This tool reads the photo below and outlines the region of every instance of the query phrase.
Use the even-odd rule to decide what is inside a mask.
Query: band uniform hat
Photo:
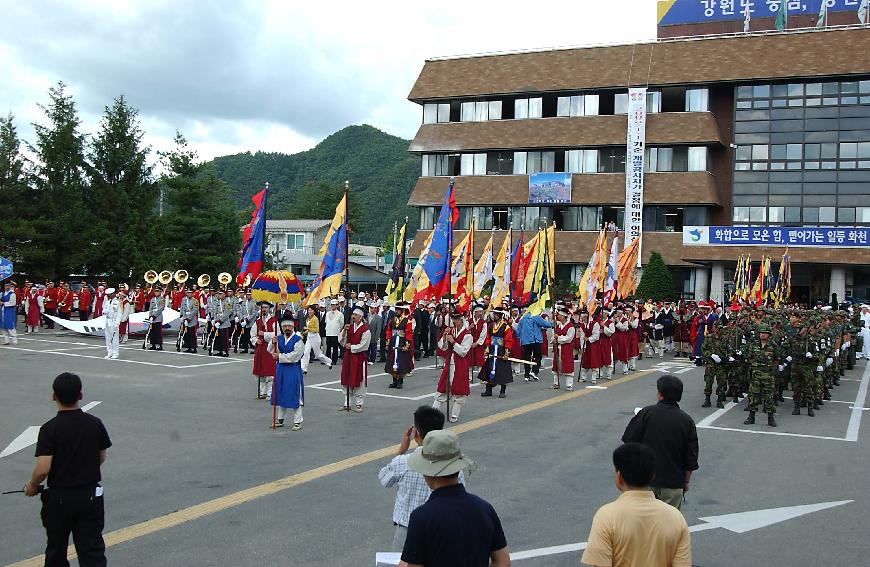
[[[115,288],[109,288],[105,290],[105,293],[108,295],[112,294],[116,292]]]
[[[356,314],[361,316],[365,316],[365,314],[362,308],[361,307],[357,307],[351,312],[354,314]]]
[[[465,316],[465,314],[460,311],[456,309],[455,309],[451,311],[451,317],[454,318],[461,318]]]
[[[458,436],[450,430],[436,430],[428,433],[424,439],[421,451],[413,453],[408,460],[408,465],[414,470],[422,475],[432,477],[443,477],[450,476],[475,465],[474,461],[464,456],[461,451]]]
[[[336,299],[333,299],[329,301],[330,306],[331,305],[338,305],[339,303],[340,302]]]
[[[263,300],[264,301],[261,301],[257,302],[257,305],[261,307],[264,305],[265,305],[271,308],[273,305],[271,302]]]

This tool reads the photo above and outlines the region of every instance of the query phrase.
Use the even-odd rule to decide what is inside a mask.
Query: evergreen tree
[[[91,273],[108,273],[125,280],[131,271],[144,271],[150,268],[146,263],[146,259],[153,249],[158,188],[151,178],[152,168],[147,162],[149,149],[142,144],[143,132],[140,127],[137,110],[128,105],[124,97],[119,95],[110,107],[106,107],[98,135],[93,139],[88,156],[90,162],[88,170],[91,184],[92,209],[100,212],[95,226],[96,240],[108,244],[96,250],[89,263]]]
[[[20,143],[13,117],[10,113],[6,118],[0,118],[0,228],[0,254],[18,264],[22,261],[21,247],[30,237],[31,232],[32,208],[28,206],[29,188],[27,182],[26,161],[20,150]]]
[[[226,271],[234,274],[237,269],[241,238],[242,219],[231,201],[226,185],[217,178],[212,168],[204,168],[196,163],[197,154],[188,148],[186,139],[177,132],[174,151],[161,154],[166,172],[161,182],[165,206],[165,213],[160,222],[161,251],[156,259],[159,263],[152,264],[162,269],[185,269],[195,278],[200,273],[210,273],[214,282],[218,273]]]
[[[50,103],[46,106],[40,105],[48,122],[46,125],[34,124],[36,139],[34,150],[37,164],[34,181],[34,197],[30,204],[37,212],[32,224],[32,238],[22,249],[24,269],[35,277],[45,276],[61,278],[83,269],[97,248],[110,244],[92,239],[95,214],[101,213],[88,208],[87,203],[92,202],[85,179],[85,138],[79,131],[80,122],[72,96],[67,93],[65,84],[60,82],[49,90]]]
[[[674,284],[672,274],[663,261],[661,255],[657,252],[653,251],[649,261],[644,268],[642,276],[637,289],[636,296],[645,300],[661,301],[675,298]]]

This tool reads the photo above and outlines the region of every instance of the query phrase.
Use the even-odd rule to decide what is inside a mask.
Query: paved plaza
[[[257,397],[250,355],[235,354],[223,359],[175,352],[171,336],[163,352],[143,351],[134,339],[122,348],[120,360],[105,360],[102,338],[49,332],[22,337],[17,347],[0,347],[0,490],[18,490],[31,474],[36,427],[54,415],[50,381],[61,371],[74,371],[83,378],[86,409],[103,420],[114,442],[103,470],[106,499],[106,538],[110,565],[262,565],[349,566],[374,565],[376,553],[389,551],[393,530],[391,519],[394,491],[380,488],[376,472],[391,458],[416,406],[430,402],[438,374],[432,358],[421,360],[403,390],[390,390],[382,365],[370,366],[369,392],[363,414],[339,412],[338,372],[315,363],[307,376],[303,431],[270,430],[271,407]],[[693,531],[693,559],[698,566],[866,564],[864,537],[870,525],[865,466],[870,462],[865,410],[870,367],[862,363],[847,375],[816,417],[792,416],[790,400],[781,409],[778,428],[743,425],[745,402],[702,410],[702,370],[669,354],[662,360],[642,360],[638,372],[570,392],[550,390],[551,372],[541,371],[541,382],[514,382],[506,399],[481,398],[476,385],[454,430],[461,434],[463,450],[480,465],[468,478],[468,489],[490,501],[500,515],[516,565],[576,565],[596,508],[616,497],[610,456],[635,409],[655,401],[655,379],[663,372],[675,372],[686,383],[682,406],[699,425],[700,470],[694,475],[683,511]],[[19,495],[0,496],[0,565],[40,565],[45,537],[39,521],[39,502]]]

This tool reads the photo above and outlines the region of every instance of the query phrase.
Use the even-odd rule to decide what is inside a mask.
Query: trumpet
[[[199,276],[197,280],[197,285],[201,288],[207,288],[210,282],[210,277],[209,275],[204,273]]]
[[[189,278],[189,273],[185,270],[182,269],[177,271],[173,274],[173,280],[179,284],[184,284]]]
[[[171,282],[173,278],[173,273],[167,270],[164,270],[159,274],[158,279],[161,284],[165,286]]]

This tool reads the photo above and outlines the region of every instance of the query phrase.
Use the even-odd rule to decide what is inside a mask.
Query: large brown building
[[[861,242],[870,226],[870,58],[870,29],[853,27],[672,40],[612,46],[427,60],[408,98],[421,106],[423,121],[409,149],[421,157],[421,174],[408,203],[420,209],[420,227],[411,253],[418,253],[435,220],[451,175],[455,177],[461,232],[473,217],[479,235],[493,229],[497,245],[509,228],[531,230],[550,221],[557,222],[556,246],[557,278],[579,280],[602,222],[615,222],[622,228],[625,203],[626,109],[628,86],[648,87],[643,222],[643,261],[658,250],[674,273],[678,290],[688,297],[723,299],[731,284],[738,255],[781,257],[782,246],[684,246],[683,226],[859,227],[853,246],[791,246],[793,296],[807,301],[870,295],[870,249]],[[529,175],[538,172],[568,172],[573,186],[570,203],[548,206],[529,204]],[[478,254],[487,239],[478,237]]]

